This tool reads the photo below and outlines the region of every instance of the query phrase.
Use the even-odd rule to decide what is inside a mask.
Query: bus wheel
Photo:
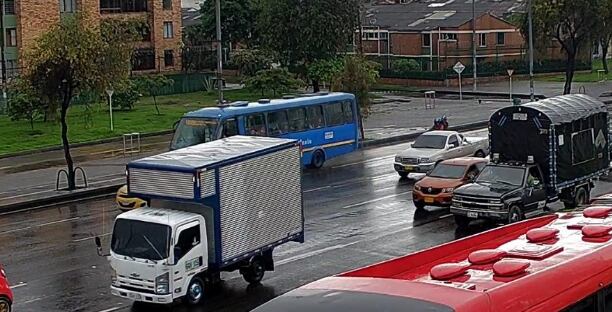
[[[198,277],[196,275],[191,281],[187,289],[186,299],[190,305],[195,305],[200,304],[204,295],[204,284],[202,280]]]
[[[322,167],[325,161],[325,156],[322,150],[315,150],[312,156],[311,167],[315,169],[318,169]]]

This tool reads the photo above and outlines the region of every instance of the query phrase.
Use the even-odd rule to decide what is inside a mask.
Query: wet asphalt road
[[[111,196],[67,205],[0,216],[0,263],[4,264],[15,294],[14,311],[90,311],[99,312],[122,311],[247,311],[283,293],[317,279],[432,246],[485,229],[490,225],[476,225],[470,228],[470,233],[456,233],[454,223],[447,210],[428,208],[426,212],[416,214],[411,197],[412,180],[399,180],[392,166],[394,154],[408,145],[402,144],[360,151],[328,162],[322,170],[304,172],[304,191],[306,226],[306,240],[305,244],[289,243],[275,250],[276,272],[266,272],[262,285],[249,288],[238,273],[222,274],[224,281],[219,289],[207,294],[206,303],[197,307],[190,307],[180,304],[161,308],[134,304],[109,294],[110,273],[107,260],[97,256],[92,235],[103,235],[107,244],[113,219],[118,213]],[[612,190],[612,183],[599,182],[595,194]],[[481,136],[486,133],[480,132],[471,133]]]

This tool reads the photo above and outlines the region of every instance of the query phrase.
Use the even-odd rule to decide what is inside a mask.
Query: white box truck
[[[300,163],[301,149],[299,143],[294,140],[260,137],[235,136],[130,162],[127,166],[128,194],[149,200],[151,208],[140,208],[118,215],[115,221],[108,255],[112,269],[111,290],[113,295],[147,303],[168,304],[183,296],[188,303],[196,304],[202,301],[206,287],[219,280],[221,271],[239,271],[248,283],[260,283],[265,271],[274,270],[273,251],[275,247],[291,241],[303,243],[304,239],[304,225]],[[99,254],[101,250],[100,238],[96,238]]]

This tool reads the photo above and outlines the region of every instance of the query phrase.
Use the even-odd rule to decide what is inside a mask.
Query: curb
[[[21,202],[2,205],[0,203],[0,213],[12,212],[37,208],[41,208],[45,206],[56,205],[95,196],[110,194],[115,192],[125,183],[111,183],[113,184],[96,187],[92,187],[84,190],[50,196],[45,198],[26,200]],[[361,148],[368,148],[387,145],[393,143],[415,139],[427,130],[375,140],[366,141],[361,144]],[[488,121],[481,121],[470,123],[449,127],[449,130],[460,131],[473,130],[487,126]]]
[[[389,145],[392,143],[411,140],[416,138],[422,134],[431,130],[425,130],[406,134],[389,137],[380,139],[372,140],[367,140],[361,143],[361,148],[368,148]],[[449,127],[449,130],[456,131],[462,131],[473,130],[484,127],[488,126],[488,120],[486,121],[482,121],[470,123],[454,126]]]

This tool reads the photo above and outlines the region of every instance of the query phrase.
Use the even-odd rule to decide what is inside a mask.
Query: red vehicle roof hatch
[[[458,277],[465,274],[468,268],[469,268],[469,264],[465,263],[445,263],[434,266],[430,271],[430,275],[432,279],[437,280],[447,280]]]
[[[510,277],[518,275],[526,272],[526,269],[530,266],[530,262],[526,260],[512,259],[514,260],[501,260],[497,262],[493,265],[493,270],[496,276],[505,277]]]
[[[485,249],[476,251],[470,253],[468,257],[468,261],[473,264],[478,265],[489,264],[497,261],[504,257],[507,253],[505,251],[497,249]]]
[[[532,243],[544,242],[545,241],[551,240],[557,237],[558,232],[559,234],[559,229],[542,227],[544,228],[537,228],[529,230],[526,234],[527,240]]]
[[[593,206],[588,208],[584,209],[583,214],[584,217],[593,218],[605,218],[609,216],[610,212],[612,212],[612,207],[606,206]]]
[[[584,237],[589,238],[595,238],[607,236],[612,229],[612,225],[586,225],[582,227],[582,233]]]

